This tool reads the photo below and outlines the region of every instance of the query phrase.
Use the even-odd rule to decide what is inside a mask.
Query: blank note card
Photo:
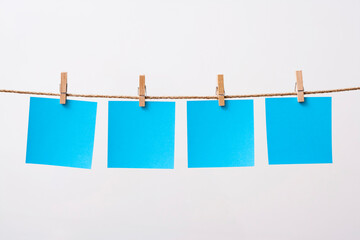
[[[224,107],[218,106],[218,101],[187,101],[187,121],[188,143],[188,168],[215,167],[231,167],[254,166],[254,123],[253,100],[226,100]]]
[[[174,145],[175,123],[175,102],[151,102],[147,101],[145,107],[139,107],[139,101],[109,101],[108,126],[108,168],[145,168],[174,169]]]
[[[84,101],[68,100],[65,105],[60,104],[59,99],[31,97],[30,104],[27,146],[26,159],[26,163],[40,164],[73,167],[90,169],[92,160],[96,116],[97,103]]]
[[[296,98],[266,98],[266,117],[267,139],[269,164],[299,164],[322,163],[332,163],[332,148],[331,125],[331,97],[306,97],[304,103],[299,103]]]

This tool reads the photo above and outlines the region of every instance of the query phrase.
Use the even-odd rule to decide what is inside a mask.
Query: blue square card
[[[139,107],[139,101],[109,101],[108,126],[108,168],[145,168],[168,169],[174,169],[174,163],[175,108],[175,102],[151,102],[147,101],[145,107]]]
[[[94,140],[97,103],[84,101],[68,100],[66,104],[60,104],[58,99],[31,97],[30,104],[27,145],[26,159],[26,163],[50,165],[83,168],[91,169]]]
[[[187,121],[188,143],[188,168],[216,167],[233,167],[254,166],[254,123],[253,100],[226,100],[225,106],[219,106],[217,101],[187,101]]]
[[[268,156],[269,164],[300,164],[323,163],[332,163],[331,106],[331,97],[306,97],[304,102],[299,103],[296,98],[266,98],[266,122],[267,134]]]

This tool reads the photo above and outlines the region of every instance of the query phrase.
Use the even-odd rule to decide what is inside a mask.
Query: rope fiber
[[[262,93],[258,94],[236,95],[225,95],[225,98],[250,98],[267,97],[284,96],[288,96],[297,95],[297,92],[288,92],[284,93]],[[128,99],[139,99],[138,96],[114,95],[109,95],[87,94],[79,94],[67,93],[67,96],[72,97],[95,98],[105,98]],[[146,99],[218,99],[218,96],[145,96]],[[35,92],[33,91],[24,91],[14,90],[0,89],[0,92],[6,93],[19,94],[35,95],[54,96],[60,96],[60,93]],[[346,88],[328,90],[308,91],[304,91],[304,95],[315,94],[322,94],[329,93],[346,92],[360,90],[360,87],[354,87],[350,88]]]

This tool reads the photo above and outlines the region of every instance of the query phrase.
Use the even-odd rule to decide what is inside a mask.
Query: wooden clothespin
[[[138,91],[139,97],[139,106],[141,107],[145,107],[145,100],[146,90],[145,79],[145,75],[140,75],[139,80],[139,87]]]
[[[218,77],[218,86],[216,88],[216,93],[218,97],[219,106],[225,106],[225,101],[224,96],[225,98],[224,81],[224,76],[221,74],[219,74]]]
[[[61,75],[60,92],[60,104],[66,104],[67,96],[67,72],[62,72]]]
[[[296,77],[297,81],[296,84],[296,88],[298,100],[298,102],[304,102],[304,91],[303,82],[302,71],[300,70],[298,71],[296,71]]]

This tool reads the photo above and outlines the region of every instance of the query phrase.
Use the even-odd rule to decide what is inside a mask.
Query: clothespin
[[[218,97],[219,106],[225,106],[225,101],[224,96],[225,98],[224,81],[224,76],[221,74],[219,74],[218,77],[218,86],[216,88],[216,94]]]
[[[139,78],[139,86],[138,90],[139,100],[139,106],[141,107],[145,107],[145,100],[146,90],[145,79],[145,75],[140,75]]]
[[[298,100],[298,102],[304,102],[304,91],[303,82],[302,71],[300,70],[298,71],[296,71],[296,77],[297,81],[296,84],[296,88]]]
[[[60,92],[60,104],[66,104],[67,96],[67,72],[62,72],[61,75]]]

